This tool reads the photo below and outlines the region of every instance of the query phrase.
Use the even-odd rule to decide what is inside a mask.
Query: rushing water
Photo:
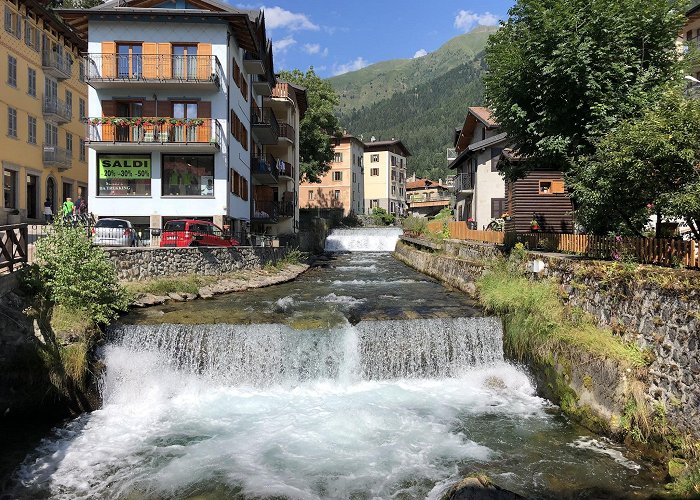
[[[203,301],[149,309],[134,315],[112,330],[102,353],[106,367],[102,382],[103,408],[56,429],[23,463],[17,474],[16,497],[161,499],[180,498],[279,498],[302,499],[438,498],[448,485],[467,474],[486,473],[502,486],[535,498],[618,498],[642,493],[652,483],[643,465],[621,449],[570,424],[551,403],[539,398],[526,371],[503,360],[501,321],[481,315],[469,298],[446,289],[381,253],[355,253],[331,256],[293,283]]]

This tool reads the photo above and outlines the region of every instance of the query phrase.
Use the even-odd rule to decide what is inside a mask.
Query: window
[[[390,162],[391,166],[398,166],[398,159],[397,157],[392,155],[391,158]]]
[[[44,98],[48,101],[53,101],[57,99],[58,95],[58,86],[57,81],[45,76],[45,80],[44,91],[45,95]]]
[[[356,174],[354,171],[352,174],[352,182],[354,183],[358,182],[356,180]]]
[[[379,176],[379,168],[371,168],[370,171],[370,176]]]
[[[73,187],[72,183],[68,182],[63,182],[62,186],[63,188],[63,197],[62,199],[64,200],[69,197],[73,198],[72,191],[72,187]]]
[[[177,78],[193,80],[197,79],[197,45],[172,45],[173,73],[174,78]]]
[[[340,190],[334,190],[333,196],[334,200],[340,200]]]
[[[66,132],[66,149],[68,152],[68,156],[72,158],[73,148],[73,134]]]
[[[8,56],[8,77],[7,84],[13,87],[17,87],[17,59],[12,56]]]
[[[374,163],[379,162],[379,154],[372,154],[370,159],[371,163]]]
[[[396,186],[392,186],[391,190],[391,194],[395,196],[396,194]]]
[[[30,20],[26,17],[24,20],[24,40],[26,45],[33,48],[33,39],[37,37],[36,29],[30,24]]]
[[[66,90],[65,95],[66,107],[69,112],[69,113],[72,117],[72,104],[73,106],[72,97],[72,92],[68,90]]]
[[[49,123],[45,123],[45,141],[46,145],[53,146],[58,146],[58,130],[57,126]]]
[[[85,119],[86,115],[86,103],[84,99],[80,98],[79,99],[79,114],[80,120],[81,120]]]
[[[373,200],[370,200],[370,209],[374,208],[379,207],[379,200],[375,200],[377,199]]]
[[[507,211],[506,204],[506,198],[491,198],[491,218],[494,219],[499,218]]]
[[[17,172],[11,170],[5,169],[3,173],[3,181],[4,203],[4,208],[13,209],[17,207]]]
[[[80,61],[79,64],[79,79],[81,82],[85,82],[86,81],[85,74],[85,66],[84,62]]]
[[[247,80],[243,76],[241,79],[241,84],[240,86],[241,92],[246,102],[248,101],[248,95],[249,93]]]
[[[336,181],[342,181],[343,177],[343,172],[339,171],[334,171],[333,174],[333,180]]]
[[[20,16],[9,8],[9,6],[5,6],[4,18],[4,22],[5,30],[15,36],[16,38],[21,39],[21,20]]]
[[[356,155],[354,154],[352,154],[352,165],[355,165],[357,160],[356,159]]]
[[[117,44],[117,76],[121,79],[138,79],[142,77],[142,48],[141,44]],[[173,72],[175,73],[175,68],[173,68]],[[175,54],[174,50],[173,46],[173,54]],[[176,63],[174,59],[172,63]]]
[[[333,162],[337,163],[341,163],[343,160],[343,154],[341,153],[336,152],[335,154],[334,152],[334,157]]]
[[[8,136],[15,138],[17,137],[17,109],[10,107],[8,107]]]
[[[79,141],[79,159],[80,161],[84,161],[86,160],[85,147],[85,142],[82,138]]]
[[[28,68],[28,94],[31,96],[36,97],[36,72],[37,71],[32,68]]]
[[[151,196],[151,155],[102,154],[97,156],[98,196]]]
[[[308,194],[308,200],[311,201],[314,199],[314,193],[313,191],[309,191]]]
[[[30,116],[28,118],[28,143],[33,144],[37,144],[37,118]]]
[[[241,86],[241,80],[242,80],[241,76],[240,68],[235,59],[232,60],[233,72],[233,79],[236,86],[240,88]]]
[[[186,196],[190,197],[213,196],[214,164],[214,155],[162,155],[162,196]]]
[[[540,195],[561,194],[566,192],[565,185],[563,180],[540,180],[539,183],[539,191],[538,191]]]
[[[392,171],[391,174],[391,179],[392,181],[396,181],[397,180],[397,176],[395,171]]]

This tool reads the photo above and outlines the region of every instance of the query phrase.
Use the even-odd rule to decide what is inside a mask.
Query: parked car
[[[136,246],[137,242],[136,232],[133,227],[130,221],[122,219],[110,218],[105,218],[97,221],[91,231],[93,244],[103,246],[112,246],[131,247]]]
[[[181,220],[175,220],[166,222],[161,235],[160,247],[217,246],[228,247],[240,245],[237,240],[224,233],[219,227],[212,223],[207,221],[192,219],[185,219]]]

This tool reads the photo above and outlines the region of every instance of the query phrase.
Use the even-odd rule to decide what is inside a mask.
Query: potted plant
[[[531,229],[533,231],[538,231],[541,229],[538,221],[534,216],[530,223]]]
[[[512,219],[511,215],[507,212],[504,213],[500,216],[507,222],[511,221]]]

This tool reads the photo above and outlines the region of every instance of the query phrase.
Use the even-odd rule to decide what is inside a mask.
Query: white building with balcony
[[[263,14],[254,16],[213,0],[112,0],[91,9],[61,9],[61,15],[88,40],[88,51],[85,57],[85,77],[89,86],[86,142],[89,149],[89,207],[99,217],[118,217],[128,219],[138,226],[159,228],[168,220],[179,218],[196,218],[208,220],[237,232],[248,228],[253,213],[252,198],[255,150],[253,109],[262,106],[264,95],[270,95],[275,85],[270,44],[266,37]]]

